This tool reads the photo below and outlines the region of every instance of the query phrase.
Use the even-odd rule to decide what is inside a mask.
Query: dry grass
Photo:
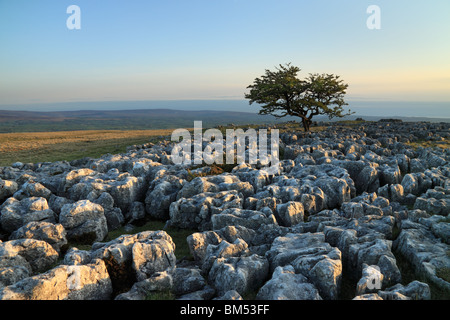
[[[49,162],[60,161],[64,160],[69,161],[86,157],[90,157],[97,158],[108,153],[112,154],[125,152],[127,146],[155,141],[161,136],[170,136],[174,129],[160,129],[158,130],[94,130],[74,131],[7,133],[0,133],[0,166],[9,166],[16,162],[28,163]],[[288,124],[286,128],[279,130],[282,132],[303,131],[303,127],[298,123],[293,124]],[[321,131],[325,127],[311,127],[313,132]]]
[[[50,162],[62,160],[69,161],[86,157],[99,157],[104,154],[109,153],[118,153],[125,152],[127,146],[146,143],[159,136],[167,136],[172,133],[173,129],[165,129],[163,130],[138,130],[132,131],[110,130],[72,131],[58,132],[16,133],[8,133],[0,134],[0,166],[8,166],[15,162],[32,163],[49,161]]]
[[[429,148],[434,148],[449,149],[450,147],[450,141],[449,139],[445,139],[441,141],[430,141],[422,140],[414,142],[406,143],[410,146],[415,149],[420,148],[418,147]]]

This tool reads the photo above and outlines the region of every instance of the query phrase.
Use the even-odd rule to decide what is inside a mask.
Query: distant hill
[[[347,116],[343,118],[336,118],[331,120],[332,121],[351,120],[355,120],[359,118],[361,118],[366,121],[378,121],[382,119],[396,119],[401,120],[405,122],[431,122],[435,123],[444,122],[450,122],[450,118],[444,118],[422,117],[411,117],[401,116],[403,117],[397,116],[368,116],[354,115],[350,115],[352,116]],[[321,119],[317,117],[317,118],[313,118],[319,121],[329,121],[328,117],[322,117]]]
[[[156,129],[189,128],[193,127],[194,121],[201,120],[204,128],[230,124],[242,125],[249,124],[273,124],[290,120],[301,120],[290,116],[279,120],[272,116],[246,112],[199,110],[194,111],[167,109],[135,109],[133,110],[95,110],[61,111],[43,112],[0,110],[0,133],[19,132],[37,132],[60,131],[89,130],[135,130]],[[386,117],[410,121],[450,122],[450,119],[438,118],[410,117]],[[377,121],[385,117],[351,115],[343,120],[353,120],[360,118],[369,121]],[[330,121],[327,117],[314,117],[314,121]],[[344,119],[332,119],[338,121]]]
[[[92,110],[41,112],[0,110],[0,133],[17,132],[35,132],[58,131],[89,130],[101,129],[104,130],[132,130],[182,128],[189,128],[193,127],[195,121],[202,121],[204,127],[212,127],[220,125],[226,125],[232,123],[238,125],[251,124],[274,123],[278,122],[274,116],[264,116],[252,113],[229,111],[188,111],[168,109],[137,109],[135,110]]]

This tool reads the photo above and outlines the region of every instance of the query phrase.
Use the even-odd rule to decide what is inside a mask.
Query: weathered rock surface
[[[20,201],[12,197],[7,199],[1,208],[0,223],[2,229],[9,233],[13,232],[29,222],[36,221],[45,221],[55,223],[56,221],[56,215],[49,207],[46,199],[41,197],[35,197],[25,198]]]
[[[169,217],[169,208],[172,202],[176,201],[178,193],[183,187],[186,183],[186,181],[176,176],[170,175],[166,175],[158,179],[153,180],[149,188],[145,199],[146,209],[150,216],[157,219],[163,219],[167,220]]]
[[[99,259],[90,264],[75,266],[70,266],[62,265],[50,270],[50,271],[26,278],[12,285],[0,289],[0,300],[107,300],[111,298],[112,292],[111,282],[104,262]]]
[[[257,289],[262,286],[268,275],[269,269],[269,264],[266,258],[255,254],[250,256],[233,257],[225,258],[217,258],[214,262],[208,275],[208,282],[217,290],[219,295],[227,292],[230,290],[236,290],[241,295]]]
[[[5,286],[13,285],[18,282],[29,277],[45,271],[55,264],[58,258],[58,254],[47,242],[33,239],[21,239],[17,240],[13,240],[0,243],[0,289]]]
[[[129,291],[120,294],[115,297],[115,300],[145,300],[147,297],[149,295],[156,292],[164,292],[172,290],[173,286],[173,277],[166,271],[155,273],[150,277],[141,281],[134,283],[132,287]]]
[[[349,127],[338,124],[322,123],[324,130],[310,133],[294,132],[288,126],[280,136],[280,151],[284,156],[273,172],[263,171],[265,158],[258,158],[255,164],[244,163],[228,166],[226,172],[220,173],[207,166],[173,164],[171,154],[174,143],[161,137],[161,142],[129,147],[125,153],[77,160],[30,164],[17,162],[7,167],[0,167],[0,299],[42,300],[47,299],[98,299],[141,300],[153,295],[169,293],[179,300],[239,299],[255,293],[257,299],[324,300],[348,298],[342,287],[352,285],[356,300],[397,300],[450,298],[450,220],[450,150],[441,148],[411,147],[410,143],[426,141],[439,146],[450,138],[450,125],[446,123],[411,123],[380,121]],[[180,229],[192,230],[185,242],[192,256],[175,256],[177,249],[170,233]],[[138,232],[133,229],[155,219],[166,223],[165,229]],[[103,243],[112,230],[130,232]],[[404,286],[404,270],[417,279]],[[200,146],[207,147],[211,142],[204,139]],[[245,153],[247,158],[253,155],[248,147]]]
[[[448,224],[448,218],[436,216],[432,218],[420,218],[415,222],[408,220],[404,220],[401,225],[401,231],[394,243],[395,248],[409,261],[418,274],[437,286],[445,290],[450,289],[450,280],[447,273],[450,269],[450,257],[448,254],[450,247],[447,243],[443,242],[441,238],[433,233],[432,229],[436,229],[435,225],[436,221],[444,221],[439,223]]]
[[[114,284],[120,285],[128,281],[139,281],[144,280],[149,277],[154,273],[164,271],[175,266],[176,259],[174,254],[175,246],[170,236],[165,231],[146,231],[133,235],[123,235],[116,239],[106,243],[94,243],[91,255],[92,259],[101,259],[105,261],[110,275]]]
[[[67,204],[62,207],[59,217],[59,221],[66,230],[68,239],[80,243],[91,243],[103,240],[108,232],[107,221],[105,216],[103,207],[88,200],[80,200],[72,204]]]
[[[341,253],[339,249],[331,247],[329,243],[325,242],[325,235],[322,233],[314,233],[296,234],[290,233],[283,237],[279,237],[274,240],[270,249],[266,254],[270,264],[271,270],[281,266],[292,265],[296,273],[304,275],[319,291],[323,298],[330,299],[337,299],[342,276],[342,268]]]
[[[201,193],[195,195],[191,198],[181,198],[170,205],[170,218],[168,221],[170,226],[189,229],[208,230],[212,228],[211,221],[213,215],[220,213],[226,209],[231,208],[242,208],[243,199],[235,189],[230,191],[223,191],[215,193],[211,192]]]
[[[259,290],[256,298],[260,300],[322,300],[317,288],[313,284],[309,282],[307,278],[301,274],[295,272],[294,267],[288,265],[283,267],[280,266],[275,269],[270,280],[265,283],[263,287]]]
[[[18,189],[18,185],[15,181],[5,180],[4,180],[0,178],[0,203],[1,203],[5,200],[13,195]]]
[[[11,240],[18,239],[29,239],[42,240],[49,244],[60,254],[62,248],[66,246],[67,244],[66,232],[64,228],[61,224],[55,224],[48,222],[43,221],[39,222],[34,221],[26,224],[12,233],[10,237]]]

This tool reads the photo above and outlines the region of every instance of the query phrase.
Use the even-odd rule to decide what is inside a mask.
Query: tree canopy
[[[303,81],[296,76],[301,71],[298,67],[292,66],[290,63],[285,65],[279,65],[275,71],[266,70],[264,75],[255,79],[253,84],[247,87],[251,91],[244,97],[249,100],[250,104],[256,103],[261,105],[261,109],[258,114],[266,115],[270,114],[278,118],[289,116],[296,116],[301,118],[305,131],[309,131],[312,123],[312,118],[317,115],[326,115],[331,119],[335,117],[344,117],[352,112],[344,113],[344,106],[349,105],[343,100],[348,87],[339,76],[332,74],[309,74]]]

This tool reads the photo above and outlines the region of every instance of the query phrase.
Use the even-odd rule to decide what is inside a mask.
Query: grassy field
[[[120,153],[125,152],[127,146],[138,144],[143,144],[159,138],[161,136],[168,136],[172,133],[173,129],[162,129],[160,130],[100,130],[78,131],[45,132],[25,133],[6,133],[0,134],[0,166],[9,166],[15,162],[29,163],[46,162],[51,162],[65,160],[69,161],[86,157],[91,157],[95,158],[107,153]]]
[[[69,161],[86,157],[97,158],[108,153],[114,154],[126,152],[126,147],[132,145],[158,141],[161,136],[170,136],[174,129],[159,129],[157,130],[95,130],[73,131],[41,132],[32,132],[0,133],[0,166],[9,166],[15,162],[29,163],[46,162],[51,162],[65,160]],[[408,144],[413,148],[422,147],[436,147],[446,149],[450,147],[450,142],[447,140],[438,142],[432,141],[419,141]],[[303,129],[300,123],[284,123],[276,127],[282,132],[301,132]],[[310,131],[315,132],[320,131],[325,129],[325,127],[312,127]],[[260,125],[250,125],[246,126],[238,126],[245,130],[249,128],[256,128]],[[225,134],[226,129],[234,127],[221,126],[221,131]]]
[[[69,131],[39,132],[28,132],[0,133],[0,166],[9,166],[16,162],[28,163],[49,162],[60,161],[64,160],[69,161],[88,157],[97,158],[107,153],[114,154],[126,152],[126,147],[133,145],[159,141],[161,136],[170,136],[174,129],[158,129],[156,130],[91,130]],[[298,123],[286,123],[276,127],[280,128],[280,133],[284,132],[303,131],[303,127]],[[245,129],[258,127],[261,125],[248,125],[244,126],[236,126]],[[312,132],[321,131],[324,127],[311,127]],[[224,134],[226,129],[236,127],[224,126],[221,127]]]
[[[410,146],[415,149],[420,148],[418,147],[429,148],[434,148],[449,149],[450,147],[450,141],[447,139],[446,139],[442,141],[431,141],[421,140],[414,142],[406,143]]]

